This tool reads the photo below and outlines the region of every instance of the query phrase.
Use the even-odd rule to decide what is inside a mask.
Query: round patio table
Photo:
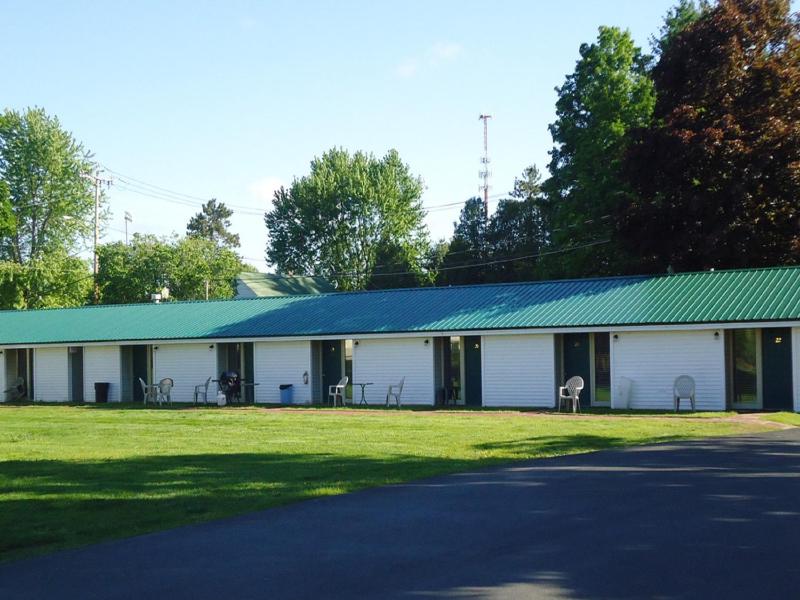
[[[365,396],[365,390],[366,386],[372,385],[375,383],[371,382],[357,383],[355,382],[351,385],[355,386],[357,385],[361,387],[361,395],[359,405],[363,404],[367,405],[366,399]]]

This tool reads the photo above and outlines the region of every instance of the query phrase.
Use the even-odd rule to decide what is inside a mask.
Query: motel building
[[[559,388],[571,375],[583,376],[582,406],[672,410],[674,379],[687,374],[695,380],[697,410],[800,410],[800,266],[642,276],[251,298],[222,301],[182,302],[0,312],[0,384],[4,389],[21,380],[28,398],[48,402],[95,402],[95,382],[109,382],[109,402],[138,402],[144,398],[138,379],[150,383],[173,378],[172,402],[192,402],[195,387],[229,369],[255,385],[245,387],[244,400],[258,404],[279,403],[281,384],[293,384],[293,404],[327,402],[327,389],[347,374],[351,382],[369,382],[364,391],[367,404],[384,404],[388,387],[404,378],[402,405],[457,405],[493,407],[555,407]],[[356,387],[352,398],[358,404],[362,392]]]

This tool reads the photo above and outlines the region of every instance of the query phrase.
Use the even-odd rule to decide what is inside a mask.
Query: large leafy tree
[[[231,298],[235,293],[235,278],[244,268],[238,257],[232,250],[219,246],[211,240],[190,236],[180,239],[164,239],[149,235],[135,234],[130,244],[119,242],[107,244],[100,247],[100,266],[98,278],[102,303],[109,304],[149,302],[151,294],[168,288],[171,300],[197,300],[205,298],[207,283],[209,299]]]
[[[628,247],[642,255],[642,270],[742,267],[797,263],[800,259],[800,57],[800,25],[787,0],[723,0],[675,36],[667,46],[652,72],[658,95],[653,124],[635,132],[626,161],[626,174],[632,192],[620,213],[622,236]]]
[[[294,180],[288,189],[282,188],[275,193],[273,209],[264,215],[269,238],[266,256],[269,263],[275,265],[280,273],[312,274],[325,276],[343,290],[363,289],[368,286],[378,264],[384,270],[395,266],[380,263],[379,258],[397,263],[398,270],[415,272],[422,281],[427,277],[425,265],[429,244],[420,197],[423,187],[421,179],[413,175],[394,149],[381,158],[361,152],[351,153],[335,147],[312,161],[310,174]]]
[[[187,236],[206,239],[220,246],[237,249],[240,245],[240,236],[230,231],[231,223],[230,218],[234,212],[222,202],[218,202],[215,198],[202,205],[201,211],[192,217],[187,225]]]
[[[66,131],[62,129],[57,119],[36,108],[23,111],[6,110],[0,117],[0,303],[3,307],[28,308],[82,304],[85,300],[86,283],[90,278],[87,263],[77,256],[92,227],[94,204],[92,184],[83,176],[92,169],[89,152]]]
[[[647,71],[648,58],[635,44],[629,32],[612,27],[600,27],[597,42],[580,46],[580,57],[573,72],[557,90],[556,120],[549,128],[554,141],[549,168],[551,176],[545,184],[548,200],[552,245],[558,248],[594,242],[611,236],[610,215],[621,201],[625,187],[621,174],[621,164],[627,145],[627,132],[633,128],[646,126],[650,121],[655,101],[653,85]],[[573,276],[614,273],[624,268],[631,257],[623,254],[614,243],[565,254],[561,259],[562,274]]]

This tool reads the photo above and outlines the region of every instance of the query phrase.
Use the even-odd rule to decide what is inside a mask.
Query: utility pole
[[[206,301],[209,300],[209,294],[210,282],[209,280],[205,280],[204,285],[205,283],[205,299]]]
[[[99,244],[99,209],[101,185],[109,186],[113,183],[111,179],[105,179],[100,177],[101,170],[97,167],[94,174],[88,173],[81,174],[83,177],[93,182],[95,190],[94,223],[93,265],[94,281],[94,302],[96,305],[99,301],[99,289],[97,280],[97,276],[99,272],[99,262],[97,249]]]
[[[489,165],[490,161],[488,153],[488,120],[493,116],[488,114],[481,114],[478,119],[483,121],[483,146],[484,152],[482,157],[481,157],[482,169],[479,173],[482,183],[481,189],[483,193],[485,215],[488,221],[489,214],[488,205],[489,187],[489,178],[491,174],[489,170]]]
[[[124,213],[125,235],[125,244],[128,245],[128,222],[132,223],[132,216],[130,212],[126,211]]]

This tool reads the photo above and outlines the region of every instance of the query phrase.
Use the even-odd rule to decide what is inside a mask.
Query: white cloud
[[[418,67],[417,61],[413,59],[407,59],[399,64],[395,69],[395,72],[398,77],[404,78],[408,78],[412,77],[417,73]]]
[[[437,67],[445,63],[451,62],[458,58],[463,51],[463,47],[459,43],[441,41],[434,44],[419,56],[407,58],[396,66],[394,72],[397,77],[404,78],[409,78],[416,75],[425,67],[432,69]]]
[[[271,203],[273,198],[274,192],[278,190],[281,186],[285,186],[285,184],[280,178],[269,176],[257,180],[253,182],[248,186],[248,190],[251,195],[257,199]]]
[[[431,64],[438,64],[451,61],[457,58],[463,52],[463,47],[459,44],[451,42],[438,42],[433,45],[429,51],[429,55]]]

